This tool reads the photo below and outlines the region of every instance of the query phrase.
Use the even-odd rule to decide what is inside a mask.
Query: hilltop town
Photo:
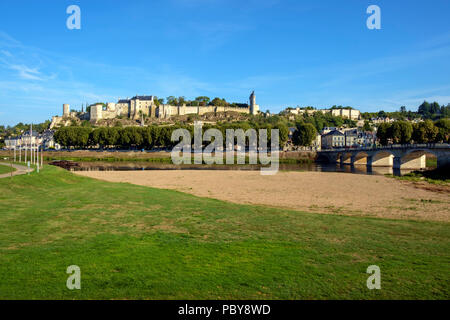
[[[260,111],[260,106],[256,102],[256,94],[252,91],[247,104],[229,103],[220,98],[210,99],[204,96],[191,101],[182,98],[168,97],[166,101],[155,96],[135,96],[130,99],[119,99],[117,103],[96,103],[81,109],[81,111],[71,110],[69,104],[63,104],[61,116],[54,116],[51,121],[35,126],[35,130],[30,130],[29,126],[21,124],[12,128],[0,128],[0,143],[7,149],[23,148],[31,144],[40,144],[47,150],[66,148],[137,148],[141,149],[166,148],[171,146],[170,136],[173,129],[182,126],[187,128],[193,125],[194,121],[200,121],[207,126],[221,129],[232,128],[272,128],[280,130],[280,146],[282,150],[311,150],[315,151],[338,148],[365,147],[398,143],[448,142],[449,138],[449,121],[450,105],[444,106],[434,103],[423,102],[418,108],[417,112],[408,111],[402,106],[398,112],[363,113],[351,107],[334,106],[328,109],[316,109],[312,107],[289,107],[277,114]]]

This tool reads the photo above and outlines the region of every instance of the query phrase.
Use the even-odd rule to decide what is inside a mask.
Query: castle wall
[[[97,121],[103,118],[103,105],[99,104],[95,105],[90,106],[90,120],[93,121]]]
[[[119,99],[117,103],[107,103],[105,108],[103,104],[98,104],[90,106],[90,112],[82,115],[72,114],[68,111],[69,105],[63,104],[63,114],[70,117],[77,117],[85,119],[89,119],[94,122],[103,119],[111,119],[122,116],[135,120],[140,120],[141,114],[153,118],[170,118],[171,116],[195,114],[201,115],[213,112],[227,112],[229,111],[250,114],[257,114],[260,106],[255,103],[255,97],[253,92],[250,100],[251,104],[247,108],[243,107],[211,106],[182,106],[164,105],[156,106],[152,96],[137,96],[131,99]],[[61,120],[55,118],[55,123]]]
[[[160,105],[158,109],[155,113],[156,117],[163,118],[168,118],[172,116],[180,115],[180,116],[184,115],[195,114],[203,115],[207,113],[216,112],[229,112],[229,111],[241,113],[250,113],[250,109],[248,108],[235,107],[215,106],[180,106],[164,105]]]

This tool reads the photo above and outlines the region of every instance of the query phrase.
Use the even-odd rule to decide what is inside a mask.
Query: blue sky
[[[1,0],[0,5],[0,124],[12,125],[18,122],[40,122],[62,113],[62,104],[67,103],[78,110],[84,102],[111,101],[139,94],[152,94],[161,97],[172,95],[190,98],[201,95],[218,96],[233,102],[246,102],[251,91],[255,90],[258,103],[262,109],[277,113],[288,106],[313,106],[321,108],[337,105],[352,106],[363,111],[398,110],[402,104],[413,110],[425,99],[450,104],[450,0],[421,1],[301,0],[200,0],[130,1]],[[370,30],[366,27],[367,7],[376,3],[381,9],[381,30]],[[81,7],[81,30],[68,30],[66,9],[71,3]]]

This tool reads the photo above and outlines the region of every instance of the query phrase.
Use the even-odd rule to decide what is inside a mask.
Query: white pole
[[[22,147],[20,144],[19,149],[19,162],[21,162],[21,151]]]
[[[33,162],[33,147],[32,132],[33,134],[32,128],[32,124],[31,122],[30,129],[30,162],[32,166]]]
[[[37,173],[39,173],[39,146],[37,143],[36,150],[36,161],[37,169]]]
[[[27,161],[27,143],[25,138],[25,145],[24,160],[25,164]]]
[[[16,162],[16,146],[14,146],[14,162]]]
[[[41,157],[41,168],[43,168],[43,156],[44,146],[42,143]]]
[[[36,154],[35,146],[35,142],[33,138],[34,134],[33,136],[33,130],[30,132],[32,133],[31,137],[32,149],[33,154],[32,159],[32,164],[35,164],[35,152]]]
[[[36,145],[36,163],[38,167],[40,163],[39,160],[39,140],[37,140]]]

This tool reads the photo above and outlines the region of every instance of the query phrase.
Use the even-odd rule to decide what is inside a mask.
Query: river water
[[[203,165],[176,165],[168,163],[142,162],[133,161],[129,162],[98,162],[78,162],[78,166],[70,169],[74,171],[115,171],[158,170],[258,170],[262,167],[259,165]],[[279,164],[279,171],[305,171],[328,172],[341,172],[355,174],[385,175],[386,174],[403,175],[413,170],[394,170],[390,167],[376,167],[368,168],[364,165],[355,165],[357,166],[316,163],[302,163],[300,164]]]

